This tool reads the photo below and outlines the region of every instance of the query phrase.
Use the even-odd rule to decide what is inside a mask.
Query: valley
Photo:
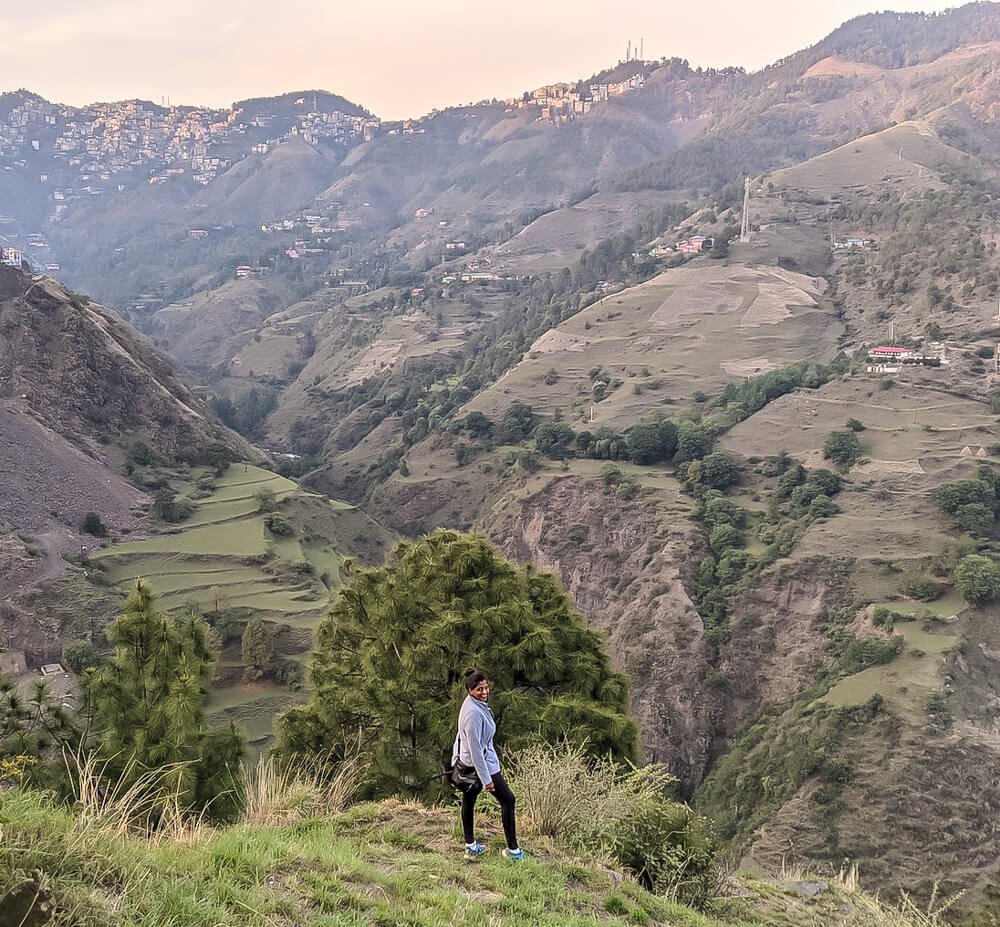
[[[0,641],[32,666],[59,660],[74,641],[107,650],[102,632],[138,579],[173,613],[197,612],[211,625],[217,660],[205,711],[218,731],[233,721],[256,754],[272,746],[274,717],[308,701],[315,631],[360,566],[381,564],[398,541],[447,527],[485,536],[504,556],[554,575],[629,679],[641,759],[669,771],[680,796],[713,820],[731,858],[747,872],[799,865],[830,876],[856,863],[866,887],[957,897],[954,923],[980,927],[1000,915],[1000,581],[967,579],[1000,563],[1000,138],[992,124],[1000,84],[1000,6],[980,3],[936,16],[872,14],[755,74],[691,67],[685,60],[630,63],[627,91],[435,110],[398,126],[331,94],[303,111],[296,95],[235,105],[214,171],[105,188],[46,219],[43,199],[13,199],[19,169],[0,173],[0,231],[33,265],[0,268]],[[60,268],[43,273],[26,231],[40,229]],[[6,103],[53,115],[34,97]]]

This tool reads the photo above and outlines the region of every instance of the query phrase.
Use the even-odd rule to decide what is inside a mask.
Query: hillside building
[[[24,258],[23,253],[20,249],[10,247],[0,250],[0,264],[20,269]]]
[[[881,346],[869,349],[868,354],[869,358],[874,359],[898,361],[913,356],[915,352],[911,349],[898,347],[886,346]]]
[[[684,255],[695,254],[711,248],[714,244],[714,240],[703,236],[690,236],[692,237],[675,243],[674,250]]]

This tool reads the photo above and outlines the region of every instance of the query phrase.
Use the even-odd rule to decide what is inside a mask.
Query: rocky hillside
[[[103,444],[124,444],[141,438],[166,453],[221,440],[242,454],[250,452],[249,446],[219,424],[176,376],[163,356],[112,313],[43,276],[33,276],[3,266],[0,277],[0,399],[50,428]]]
[[[241,438],[224,427],[174,374],[168,361],[146,340],[109,311],[65,289],[51,279],[0,266],[0,500],[1,547],[5,566],[0,579],[0,628],[15,649],[58,654],[64,635],[62,608],[71,602],[107,619],[117,606],[118,598],[84,581],[84,572],[67,564],[63,556],[96,546],[96,537],[80,532],[86,513],[99,512],[104,528],[114,536],[149,528],[140,507],[148,506],[148,493],[127,481],[122,470],[128,447],[139,442],[166,456],[198,455],[208,446],[220,442],[240,457],[261,455]]]

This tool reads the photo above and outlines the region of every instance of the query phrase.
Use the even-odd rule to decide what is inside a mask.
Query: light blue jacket
[[[458,734],[453,747],[452,764],[460,763],[466,766],[474,766],[484,787],[492,783],[492,776],[500,771],[500,765],[493,741],[496,730],[496,722],[489,705],[469,695],[463,702],[458,719]]]

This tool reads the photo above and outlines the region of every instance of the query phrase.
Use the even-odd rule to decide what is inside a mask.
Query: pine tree
[[[0,675],[0,766],[4,760],[22,759],[26,781],[36,786],[57,787],[63,783],[65,768],[63,750],[74,751],[79,744],[80,731],[74,720],[51,693],[46,680],[37,680],[33,682],[27,695],[19,691],[15,681]]]
[[[273,654],[273,637],[271,633],[258,618],[247,622],[242,638],[242,658],[244,666],[244,679],[257,679],[264,675],[270,667]]]
[[[185,805],[202,807],[230,787],[242,754],[242,741],[234,732],[209,732],[204,719],[204,703],[213,672],[214,657],[209,646],[208,627],[194,614],[179,623],[155,610],[155,596],[143,580],[138,580],[120,615],[105,631],[115,651],[111,658],[87,678],[86,685],[93,707],[98,754],[106,761],[109,774],[131,781],[149,771],[171,767],[170,780]]]
[[[398,544],[385,567],[356,571],[319,627],[312,669],[313,698],[307,706],[293,708],[278,720],[280,753],[316,753],[332,749],[360,730],[374,758],[368,792],[377,796],[405,790],[419,795],[434,792],[436,774],[450,754],[459,704],[465,696],[462,669],[472,664],[486,672],[495,686],[491,704],[498,721],[497,747],[515,748],[542,739],[552,743],[564,737],[587,746],[596,755],[630,758],[635,752],[637,728],[628,711],[627,677],[612,670],[599,635],[587,629],[552,576],[506,562],[484,537],[440,530],[420,540]]]

